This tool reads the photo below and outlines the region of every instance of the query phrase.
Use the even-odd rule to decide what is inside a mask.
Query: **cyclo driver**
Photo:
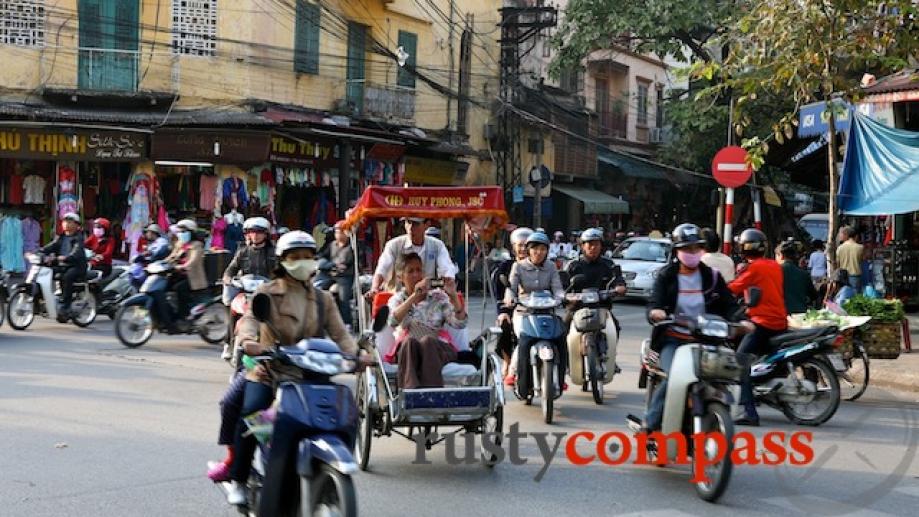
[[[580,237],[582,255],[576,260],[569,262],[565,270],[568,274],[569,281],[578,275],[584,277],[573,291],[578,292],[587,289],[603,290],[612,284],[617,295],[624,295],[626,291],[626,284],[620,270],[611,260],[601,257],[603,233],[599,230],[592,228],[583,232]],[[569,373],[576,386],[584,383],[584,377],[581,344],[583,335],[571,323],[574,311],[569,309],[566,313],[564,320],[569,326],[567,341],[569,360]],[[607,347],[606,352],[604,383],[610,382],[613,375],[619,371],[615,362],[619,327],[618,323],[610,310],[612,305],[611,301],[607,301],[605,305],[606,309],[604,333]]]

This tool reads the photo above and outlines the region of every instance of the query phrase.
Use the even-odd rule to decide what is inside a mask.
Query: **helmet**
[[[79,215],[79,214],[73,212],[69,212],[64,214],[61,218],[62,221],[71,221],[76,223],[77,224],[81,224],[81,219]]]
[[[429,228],[425,231],[425,235],[437,238],[440,238],[441,234],[439,228],[433,226]]]
[[[278,227],[276,230],[277,235],[280,236],[290,232],[290,229],[287,227]]]
[[[175,224],[176,228],[180,231],[193,231],[191,232],[197,231],[198,227],[194,220],[188,219],[182,219]]]
[[[584,231],[580,234],[580,242],[583,243],[593,241],[602,241],[603,237],[603,233],[598,229],[594,228],[591,228]]]
[[[98,218],[94,220],[94,224],[97,226],[102,227],[104,230],[109,231],[111,227],[111,223],[108,219],[104,218]]]
[[[741,255],[745,256],[763,256],[766,252],[768,240],[765,234],[761,231],[754,228],[744,230],[741,234],[739,243]]]
[[[516,229],[512,232],[510,236],[510,240],[512,244],[520,243],[523,242],[524,244],[533,232],[533,230],[527,227],[521,227]]]
[[[146,232],[151,232],[155,233],[160,236],[164,235],[163,234],[163,231],[161,227],[157,224],[154,223],[147,226],[145,229]]]
[[[705,245],[701,235],[701,231],[697,225],[690,223],[685,223],[676,227],[671,234],[671,240],[675,249],[678,249],[692,245]]]
[[[546,234],[541,232],[534,232],[526,239],[526,246],[529,247],[535,245],[544,245],[548,247],[551,244]]]
[[[555,231],[553,235],[555,237],[564,237],[564,232],[560,231]]]
[[[252,231],[259,231],[267,233],[270,229],[270,224],[268,220],[263,217],[251,217],[253,218],[246,219],[243,224],[243,232]]]
[[[309,249],[315,252],[318,248],[314,239],[308,232],[298,230],[288,232],[281,236],[278,240],[275,246],[275,252],[278,257],[282,257],[287,252],[298,249]]]

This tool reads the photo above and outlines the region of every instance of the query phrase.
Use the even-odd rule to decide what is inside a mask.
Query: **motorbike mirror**
[[[269,295],[264,293],[259,293],[254,296],[252,300],[252,312],[256,319],[261,322],[266,322],[270,319],[271,305],[271,299]]]
[[[506,274],[503,274],[499,276],[499,280],[503,286],[508,287],[509,283],[508,278]]]
[[[762,296],[762,292],[760,288],[756,287],[749,287],[745,292],[745,303],[748,307],[752,308],[758,306],[761,300]]]
[[[586,276],[582,274],[578,274],[570,278],[570,288],[577,289],[583,286],[586,282]]]
[[[372,328],[375,333],[381,331],[385,326],[387,322],[389,314],[389,307],[383,304],[378,310],[374,318]]]

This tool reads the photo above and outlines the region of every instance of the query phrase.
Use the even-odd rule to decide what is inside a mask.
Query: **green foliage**
[[[851,315],[856,316],[870,316],[874,322],[900,322],[905,316],[904,306],[900,300],[887,300],[870,298],[862,295],[856,295],[848,300],[843,304],[843,308]]]

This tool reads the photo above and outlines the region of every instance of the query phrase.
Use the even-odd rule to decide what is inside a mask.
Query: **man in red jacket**
[[[746,267],[728,287],[736,295],[741,295],[750,287],[760,288],[762,296],[759,303],[748,310],[748,315],[756,327],[755,331],[745,335],[737,352],[737,358],[744,366],[741,381],[741,403],[745,409],[745,416],[736,422],[741,425],[759,426],[759,420],[754,401],[752,385],[750,378],[750,366],[755,358],[772,352],[769,340],[787,329],[786,309],[784,301],[783,274],[781,266],[774,261],[765,258],[768,242],[764,233],[756,229],[746,229],[740,236],[740,251],[746,262]]]

